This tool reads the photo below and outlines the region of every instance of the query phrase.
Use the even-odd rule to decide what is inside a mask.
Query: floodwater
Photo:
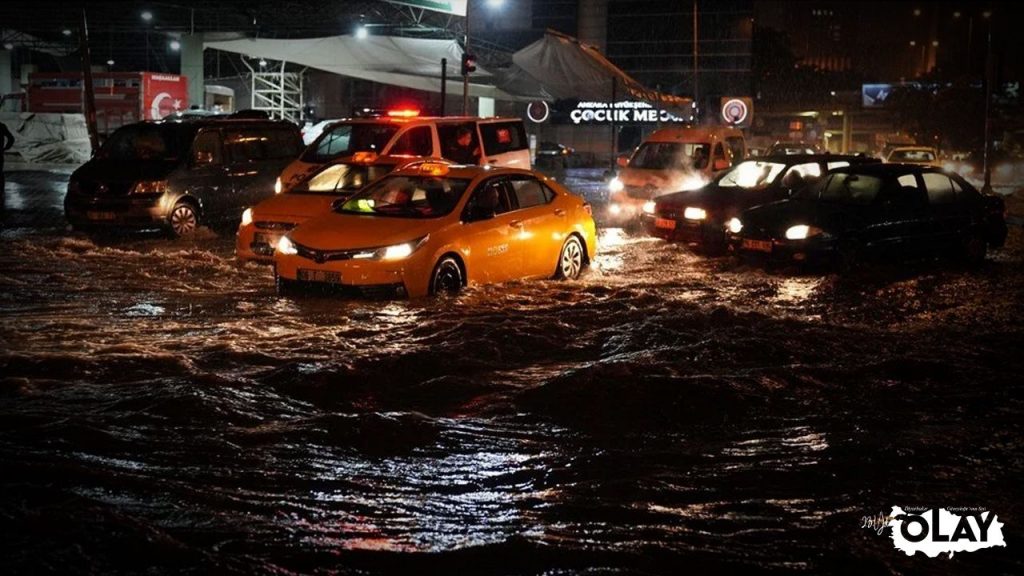
[[[935,262],[901,266],[847,278],[824,272],[765,271],[724,258],[704,259],[680,247],[613,228],[602,229],[598,260],[579,282],[536,281],[472,288],[458,297],[415,301],[345,300],[335,296],[278,297],[268,267],[235,263],[231,229],[207,230],[184,242],[149,236],[93,238],[64,230],[60,206],[64,174],[15,172],[8,177],[9,207],[0,255],[0,513],[3,573],[364,574],[368,573],[637,574],[792,572],[987,574],[1023,572],[1019,486],[1024,471],[1023,238],[1015,225],[1008,244],[977,271]],[[908,557],[860,522],[893,506],[980,507],[997,513],[1009,545],[945,558]],[[582,172],[565,179],[601,207],[600,180]]]

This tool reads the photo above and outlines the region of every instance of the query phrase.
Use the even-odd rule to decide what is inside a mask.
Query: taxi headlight
[[[252,214],[252,208],[248,208],[243,211],[241,218],[241,225],[246,226],[250,225],[253,221]]]
[[[624,185],[622,181],[617,177],[613,177],[609,182],[608,186],[609,192],[616,193],[621,191],[624,189]]]
[[[277,244],[277,251],[284,255],[294,255],[298,252],[296,247],[293,243],[288,236],[282,236]]]
[[[429,239],[429,234],[419,239],[409,242],[385,247],[378,250],[373,255],[378,259],[389,261],[400,260],[408,257],[425,243]]]
[[[275,180],[274,189],[274,193],[276,194],[280,194],[283,190],[283,185],[280,177],[276,177],[278,178]]]
[[[785,233],[785,237],[790,240],[800,240],[819,235],[823,233],[821,229],[814,226],[804,225],[801,224],[793,226],[787,229]]]
[[[705,210],[700,208],[694,207],[687,207],[684,211],[684,218],[691,220],[704,220],[707,215]]]
[[[656,203],[652,200],[648,200],[643,206],[643,212],[651,215],[655,214],[656,210]]]
[[[743,225],[739,218],[733,217],[727,222],[726,227],[729,232],[733,234],[738,234],[742,231]]]

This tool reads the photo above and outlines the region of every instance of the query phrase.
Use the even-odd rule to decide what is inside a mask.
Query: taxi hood
[[[297,243],[314,249],[329,250],[343,250],[382,247],[406,242],[420,238],[442,227],[446,218],[410,218],[347,214],[329,212],[311,219],[297,227],[288,235]]]
[[[330,211],[332,204],[339,196],[328,194],[305,194],[289,192],[273,196],[262,201],[253,208],[253,218],[259,220],[292,219],[299,219],[304,220]]]

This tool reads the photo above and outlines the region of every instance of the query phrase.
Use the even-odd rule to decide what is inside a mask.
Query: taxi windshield
[[[331,161],[344,156],[350,156],[358,152],[371,152],[382,153],[387,144],[399,129],[398,125],[379,123],[346,123],[333,124],[307,149],[302,158],[303,162],[316,163],[322,163]]]
[[[290,192],[299,193],[342,194],[356,192],[370,182],[390,172],[395,168],[395,164],[358,164],[340,163],[328,166],[314,175],[302,184],[293,188]]]
[[[470,180],[424,175],[394,175],[377,181],[342,204],[337,210],[340,213],[393,217],[416,218],[435,218],[450,214],[470,183]]]
[[[753,161],[744,161],[728,171],[719,178],[718,186],[725,187],[755,188],[773,184],[786,167],[784,163]]]

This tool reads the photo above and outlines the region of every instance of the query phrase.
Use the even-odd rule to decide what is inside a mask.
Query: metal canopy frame
[[[297,123],[301,122],[305,105],[304,96],[304,78],[306,67],[294,73],[287,71],[287,62],[282,61],[272,66],[269,62],[266,67],[253,68],[248,59],[242,58],[243,62],[250,71],[251,85],[251,109],[265,111],[273,119],[286,120]]]

